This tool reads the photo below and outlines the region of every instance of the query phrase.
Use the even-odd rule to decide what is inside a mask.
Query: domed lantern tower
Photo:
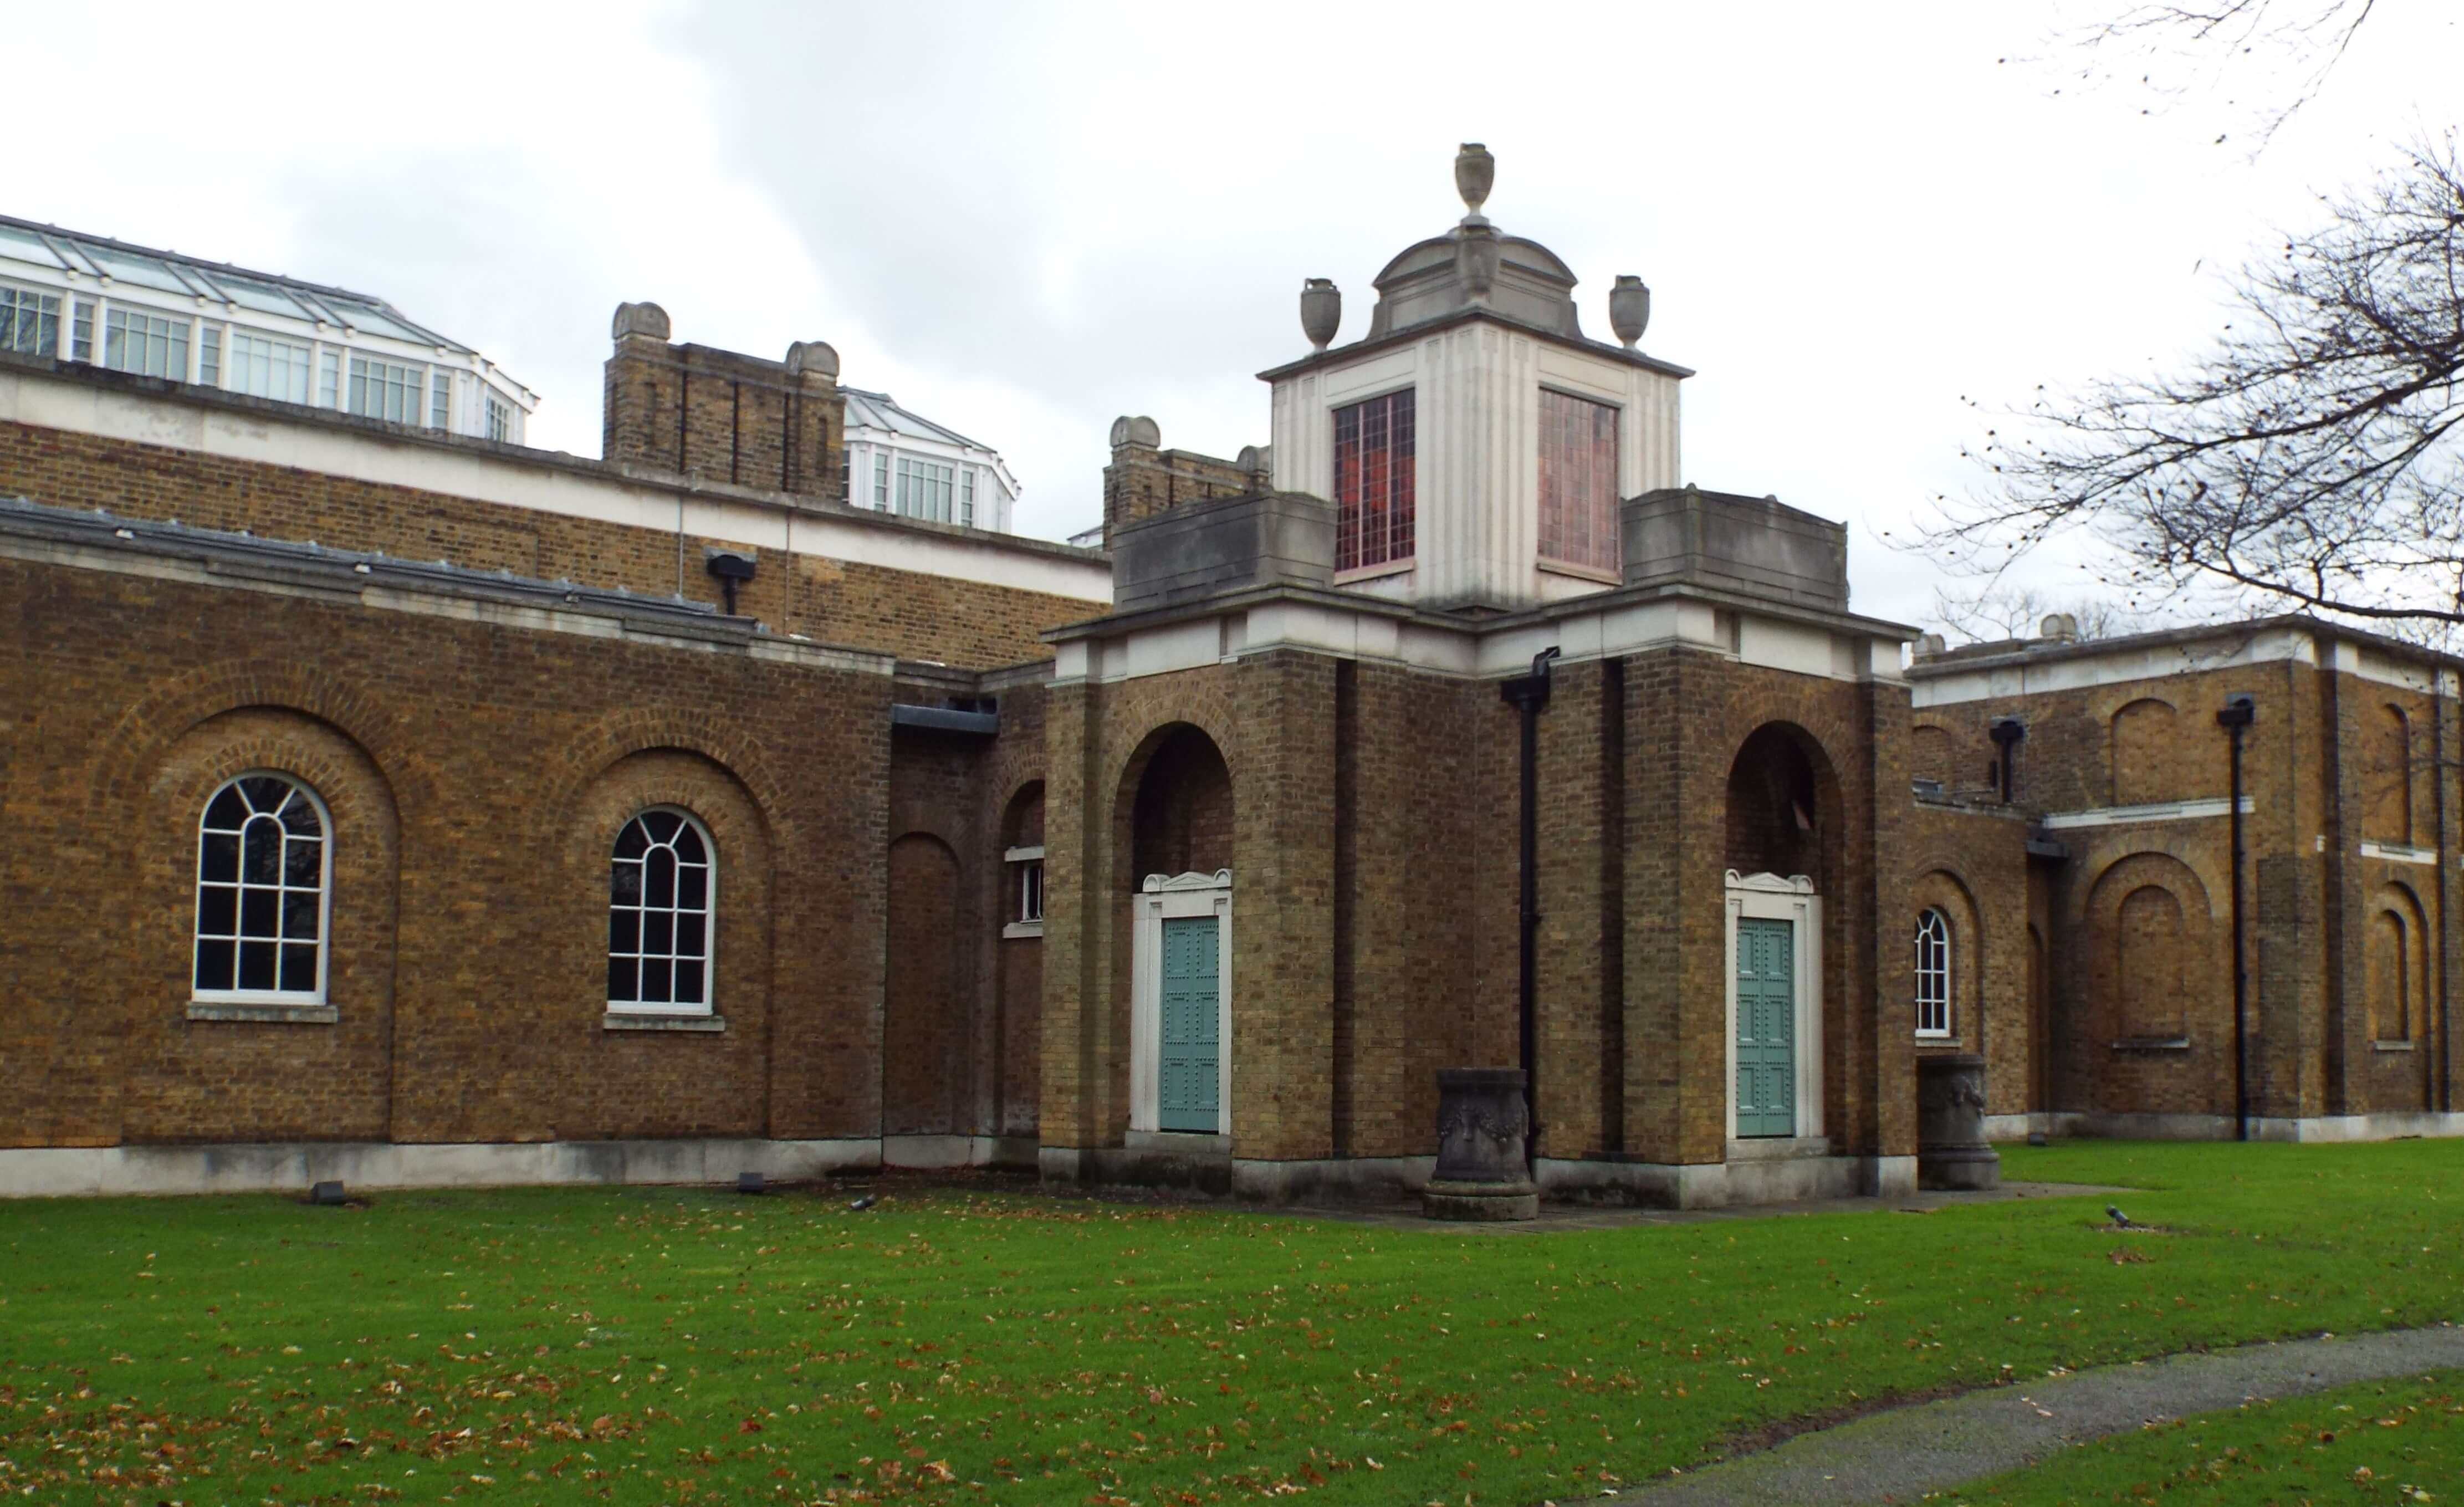
[[[1585,337],[1572,295],[1577,279],[1562,260],[1535,240],[1501,233],[1482,211],[1495,170],[1487,149],[1470,143],[1458,154],[1455,176],[1467,211],[1453,229],[1399,252],[1374,279],[1377,297],[1365,335],[1347,344],[1330,344],[1332,284],[1312,278],[1304,294],[1304,325],[1318,350],[1260,375],[1272,386],[1272,479],[1275,490],[1325,498],[1338,510],[1334,586],[1438,609],[1513,609],[1618,585],[1621,576],[1618,500],[1676,484],[1679,475],[1679,384],[1690,371],[1638,351],[1649,295],[1637,277],[1619,277],[1611,299],[1621,345]]]

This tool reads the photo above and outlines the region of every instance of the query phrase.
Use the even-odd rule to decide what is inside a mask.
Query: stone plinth
[[[1526,1145],[1529,1125],[1524,1101],[1526,1075],[1521,1069],[1475,1068],[1440,1071],[1439,1151],[1434,1175],[1422,1193],[1424,1212],[1429,1218],[1461,1221],[1512,1221],[1537,1218],[1538,1190],[1529,1178]]]
[[[1977,1053],[1923,1054],[1918,1058],[1919,1097],[1919,1186],[1934,1190],[1983,1190],[1999,1186],[1999,1158],[1984,1135],[1985,1058]]]

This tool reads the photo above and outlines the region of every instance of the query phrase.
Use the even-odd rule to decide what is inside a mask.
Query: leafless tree
[[[2374,10],[2377,0],[2195,0],[2189,4],[2149,0],[2076,28],[2057,38],[2069,55],[2079,60],[2079,77],[2092,82],[2136,75],[2134,82],[2168,103],[2189,95],[2223,95],[2225,107],[2247,112],[2251,150],[2255,156],[2282,125],[2320,93]],[[2257,86],[2255,98],[2235,99],[2230,91],[2242,84]],[[2234,134],[2230,129],[2216,138],[2220,145]]]
[[[2060,597],[2030,587],[2004,588],[1995,583],[1971,594],[1936,587],[1932,619],[1969,641],[1982,643],[2036,637],[2046,618],[2057,613],[2070,617],[2079,640],[2101,640],[2145,631],[2157,625],[2149,618],[2096,596]]]
[[[2365,188],[2324,200],[2323,224],[2286,239],[2280,255],[2244,269],[2231,282],[2235,311],[2211,348],[2182,375],[2106,380],[2073,395],[2045,394],[2007,437],[1993,432],[1978,457],[1991,468],[1991,490],[1966,502],[1946,502],[1925,547],[1952,565],[1989,573],[2056,534],[2084,529],[2124,562],[2112,581],[2142,607],[2164,597],[2214,591],[2361,620],[2407,636],[2441,638],[2464,627],[2464,183],[2453,136],[2413,148]]]

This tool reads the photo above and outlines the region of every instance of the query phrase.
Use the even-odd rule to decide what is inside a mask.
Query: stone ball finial
[[[1495,166],[1494,158],[1482,143],[1467,143],[1461,145],[1454,166],[1456,187],[1467,209],[1469,217],[1477,218],[1493,184]]]
[[[840,358],[833,346],[822,342],[795,342],[789,346],[785,360],[786,368],[791,375],[817,375],[835,381],[840,373]]]
[[[1126,445],[1140,446],[1152,449],[1160,447],[1159,426],[1151,417],[1124,415],[1115,419],[1111,427],[1110,440],[1111,448],[1118,449]]]
[[[1339,289],[1331,279],[1321,277],[1306,278],[1300,300],[1300,313],[1305,334],[1317,351],[1326,350],[1340,327],[1341,297]]]
[[[1635,275],[1619,275],[1616,278],[1610,297],[1610,313],[1613,331],[1626,348],[1633,349],[1647,326],[1651,308],[1651,291]]]
[[[667,343],[671,338],[671,323],[668,313],[655,302],[621,302],[616,308],[612,322],[611,338],[617,341],[635,334]]]

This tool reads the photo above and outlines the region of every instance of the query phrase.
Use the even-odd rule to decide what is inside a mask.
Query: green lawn
[[[2080,1503],[2164,1501],[2172,1507],[2299,1507],[2307,1503],[2413,1503],[2464,1501],[2464,1375],[2448,1373],[2343,1387],[2305,1398],[2247,1404],[2236,1409],[2192,1417],[2080,1447],[2035,1469],[1981,1481],[1943,1498],[1974,1507],[2061,1507]]]
[[[2103,1198],[1536,1235],[1479,1235],[995,1193],[896,1193],[867,1213],[805,1193],[747,1200],[720,1190],[569,1189],[381,1195],[367,1210],[323,1210],[271,1197],[0,1204],[0,1491],[129,1503],[493,1498],[1207,1502],[1307,1489],[1331,1501],[1526,1503],[1693,1464],[1772,1423],[1913,1394],[2227,1341],[2457,1319],[2464,1141],[2351,1146],[2078,1144],[2005,1152],[2010,1175],[2131,1185],[2124,1210],[2171,1232],[2125,1236],[2101,1228]]]

